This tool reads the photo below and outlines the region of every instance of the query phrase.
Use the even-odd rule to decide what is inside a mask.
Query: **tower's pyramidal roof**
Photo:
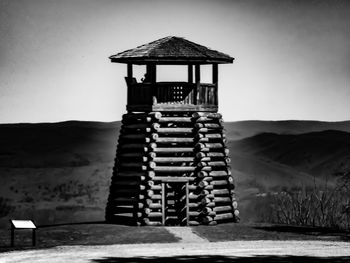
[[[196,63],[232,63],[234,59],[228,55],[223,53],[195,43],[180,37],[171,36],[163,38],[157,40],[117,54],[110,56],[111,62],[128,63],[143,64],[150,62],[169,64],[177,63],[181,64]]]

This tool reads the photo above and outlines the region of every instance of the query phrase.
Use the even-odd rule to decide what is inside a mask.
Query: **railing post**
[[[152,98],[152,104],[155,105],[157,104],[157,92],[158,94],[157,88],[158,88],[156,84],[156,64],[152,63],[146,65],[147,69],[147,73],[150,79],[151,86]]]
[[[218,103],[218,65],[219,64],[215,63],[213,65],[213,76],[214,92],[214,103],[217,107]]]
[[[195,67],[195,80],[196,84],[194,96],[194,105],[198,105],[199,101],[200,84],[200,64],[196,64]]]
[[[131,83],[133,76],[133,65],[130,63],[128,63],[127,66],[127,82],[126,80],[127,84],[127,104],[130,105],[131,103],[131,99],[132,95],[131,90]]]

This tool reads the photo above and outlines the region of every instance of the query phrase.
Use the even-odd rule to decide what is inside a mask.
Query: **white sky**
[[[27,122],[52,122],[68,120],[117,121],[125,111],[126,91],[124,80],[127,68],[124,64],[110,63],[108,56],[169,35],[179,36],[228,54],[236,58],[234,64],[219,65],[219,110],[227,121],[258,119],[264,120],[307,119],[334,121],[350,119],[350,1],[302,1],[288,0],[224,1],[204,1],[128,0],[124,1],[108,0],[0,0],[0,123]]]

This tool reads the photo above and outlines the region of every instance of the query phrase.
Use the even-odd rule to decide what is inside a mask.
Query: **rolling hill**
[[[71,122],[30,124],[0,124],[0,226],[7,226],[9,218],[34,218],[38,224],[50,224],[95,221],[104,220],[104,211],[108,195],[114,160],[120,122],[106,123],[69,121]],[[276,191],[284,187],[313,185],[315,177],[319,184],[336,169],[350,161],[350,122],[339,122],[333,123],[298,121],[266,122],[262,121],[239,122],[225,123],[225,127],[232,161],[232,170],[238,185],[236,190],[241,201],[240,204],[242,217],[248,220],[254,218],[248,208],[252,207],[250,198],[259,192]]]

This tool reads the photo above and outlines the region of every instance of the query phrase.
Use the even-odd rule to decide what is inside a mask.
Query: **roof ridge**
[[[148,62],[170,62],[179,63],[180,61],[183,63],[193,62],[198,63],[233,63],[233,58],[226,54],[188,40],[183,37],[171,36],[167,36],[157,40],[138,46],[135,48],[126,50],[115,55],[110,56],[111,61],[125,63],[133,62],[141,64]]]
[[[210,56],[204,53],[203,50],[201,50],[197,47],[200,46],[212,51],[210,48],[203,46],[199,44],[197,44],[184,38],[182,39],[189,44],[195,49],[201,53],[203,55],[207,57],[211,57]]]

